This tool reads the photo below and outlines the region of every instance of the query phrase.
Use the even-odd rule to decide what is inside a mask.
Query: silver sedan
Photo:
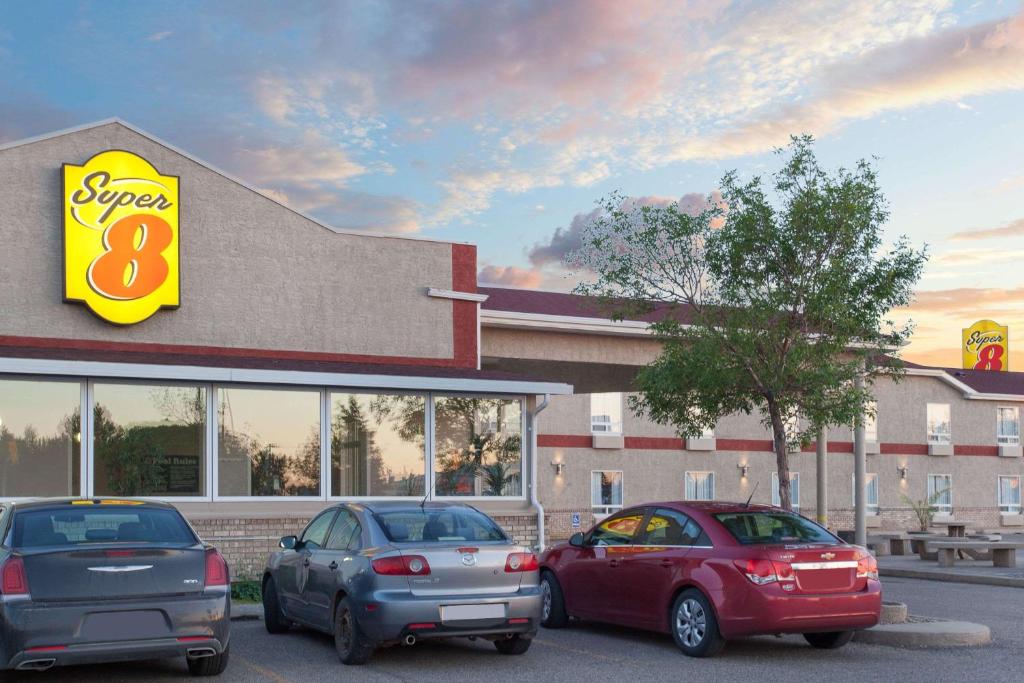
[[[282,633],[295,623],[333,634],[339,657],[344,664],[364,664],[378,647],[397,644],[412,645],[425,638],[470,637],[492,640],[501,654],[525,654],[539,626],[542,608],[537,557],[528,548],[514,544],[491,518],[467,504],[383,502],[369,504],[339,504],[321,512],[300,535],[281,538],[281,550],[270,556],[262,582],[266,629],[272,633]]]

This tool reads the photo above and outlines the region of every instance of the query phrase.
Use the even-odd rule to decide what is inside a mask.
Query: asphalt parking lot
[[[663,681],[667,679],[736,680],[780,680],[788,678],[823,681],[926,680],[930,682],[961,680],[1018,681],[1024,666],[1024,590],[893,578],[883,581],[887,598],[907,602],[914,614],[975,621],[991,626],[995,642],[983,648],[908,650],[853,643],[838,651],[811,650],[800,637],[758,638],[730,643],[719,657],[707,660],[688,659],[677,651],[670,638],[610,626],[576,622],[564,631],[541,631],[529,653],[519,657],[499,655],[490,643],[462,640],[381,650],[366,667],[344,667],[338,662],[329,636],[298,630],[278,637],[267,634],[260,621],[236,621],[233,626],[232,661],[226,673],[217,680],[285,683],[347,680],[372,681],[451,681],[514,680]],[[183,662],[156,661],[130,664],[58,669],[41,674],[7,674],[14,681],[78,682],[163,681],[191,680]]]

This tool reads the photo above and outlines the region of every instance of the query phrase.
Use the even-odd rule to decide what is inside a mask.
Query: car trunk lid
[[[403,556],[418,555],[426,559],[430,568],[430,574],[426,576],[408,576],[410,591],[417,596],[495,594],[515,593],[519,588],[525,572],[506,572],[506,563],[510,554],[524,549],[509,545],[468,544],[464,543],[442,544],[432,543],[400,548]]]
[[[819,544],[765,546],[765,553],[775,566],[780,583],[794,585],[791,591],[797,594],[822,594],[851,592],[862,590],[865,585],[865,578],[858,578],[858,561],[865,551],[855,546]]]
[[[114,548],[101,548],[49,550],[22,554],[32,599],[39,601],[83,600],[108,600],[198,593],[204,589],[206,554],[202,546],[182,547],[123,546]]]

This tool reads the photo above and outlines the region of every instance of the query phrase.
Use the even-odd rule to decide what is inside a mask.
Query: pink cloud
[[[481,269],[478,275],[478,279],[481,284],[499,285],[535,289],[539,287],[543,279],[542,274],[537,270],[511,266],[500,266],[488,265]]]

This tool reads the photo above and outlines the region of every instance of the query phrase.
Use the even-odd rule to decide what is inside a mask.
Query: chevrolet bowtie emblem
[[[828,560],[832,560],[835,556],[835,554],[830,552],[826,552],[828,553],[822,553],[821,555],[821,559]]]

